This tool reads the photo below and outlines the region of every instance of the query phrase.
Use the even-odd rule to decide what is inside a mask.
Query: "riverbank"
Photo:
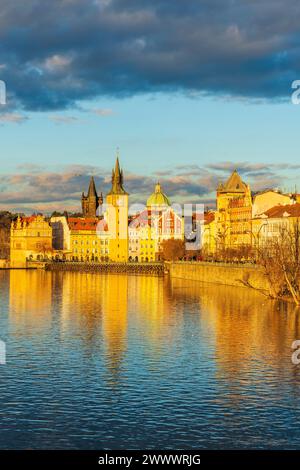
[[[269,295],[270,289],[270,285],[263,268],[255,265],[245,264],[241,265],[237,264],[203,262],[181,262],[165,262],[166,268],[169,272],[171,278],[183,279],[237,287],[252,288],[261,292],[266,295]]]

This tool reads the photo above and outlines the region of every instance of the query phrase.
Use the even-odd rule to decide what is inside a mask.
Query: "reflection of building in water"
[[[294,339],[300,337],[300,321],[292,306],[274,302],[253,291],[243,288],[239,288],[217,285],[203,284],[196,282],[173,279],[172,284],[174,288],[174,295],[192,301],[198,298],[199,304],[199,313],[202,319],[207,325],[215,343],[216,363],[218,367],[218,373],[224,374],[231,379],[237,379],[241,388],[247,381],[263,377],[266,373],[270,374],[274,373],[278,377],[285,372],[286,367],[291,367],[291,344]]]
[[[111,375],[111,381],[113,385],[117,382],[125,352],[127,349],[127,330],[128,326],[127,322],[128,300],[128,275],[109,275],[105,277],[105,288],[103,294],[103,315],[102,328],[105,352],[105,359],[107,367]]]
[[[67,272],[61,276],[62,292],[61,323],[61,336],[66,336],[71,333],[76,335],[79,340],[82,339],[84,344],[89,345],[94,342],[98,343],[99,339],[99,330],[101,325],[102,305],[105,281],[105,277],[95,274]],[[58,275],[63,273],[55,273]]]
[[[167,287],[168,283],[159,277],[135,276],[131,276],[129,286],[129,309],[134,319],[139,331],[143,334],[145,345],[145,353],[149,354],[152,353],[159,354],[164,347],[166,342],[174,341],[174,328],[168,328],[168,322],[172,321],[170,317],[171,305],[171,301]],[[177,310],[176,322],[179,322],[180,315]],[[179,333],[179,329],[176,331]]]
[[[121,367],[124,352],[127,348],[127,289],[128,277],[120,275],[107,275],[76,273],[64,273],[62,280],[63,285],[62,294],[61,335],[65,337],[70,334],[75,335],[79,341],[82,340],[83,346],[92,353],[96,350],[100,353],[104,349],[106,365],[111,374],[117,374]]]
[[[10,247],[10,257],[11,267],[17,267],[19,268],[26,267],[26,260],[32,260],[49,258],[52,254],[52,229],[47,219],[41,215],[33,215],[29,217],[19,217],[11,224]]]
[[[52,307],[52,277],[50,273],[40,270],[35,271],[17,270],[10,270],[10,292],[9,296],[10,302],[10,322],[18,328],[18,334],[27,335],[36,334],[38,330],[50,327],[51,323]]]

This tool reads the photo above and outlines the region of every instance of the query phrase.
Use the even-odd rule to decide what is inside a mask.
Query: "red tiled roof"
[[[106,221],[103,219],[100,220],[96,218],[68,218],[68,224],[70,229],[73,230],[77,230],[96,231],[98,225],[98,230],[103,231],[107,231],[108,227]]]
[[[264,213],[268,218],[278,218],[283,217],[284,214],[288,214],[289,217],[300,217],[300,206],[299,202],[294,204],[288,205],[278,205],[271,208]]]
[[[28,224],[34,221],[37,217],[37,215],[33,214],[33,215],[25,217],[21,217],[21,221],[26,223]]]
[[[27,225],[25,226],[27,226],[36,219],[38,218],[36,217],[43,217],[42,214],[34,214],[30,216],[26,216],[20,217],[21,224],[22,223]],[[14,222],[14,225],[16,225],[17,221],[16,219]]]

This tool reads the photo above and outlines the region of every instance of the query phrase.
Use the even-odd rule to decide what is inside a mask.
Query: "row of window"
[[[109,252],[108,248],[99,250],[99,251],[96,249],[92,249],[91,252],[88,248],[87,250],[81,249],[82,250],[75,248],[74,251],[74,253],[87,253],[87,254],[91,253],[95,254],[99,252],[100,253],[101,251],[101,254],[108,254]]]
[[[76,245],[84,245],[84,244],[88,245],[90,244],[90,240],[75,240],[77,239],[73,240],[73,244]],[[93,245],[97,245],[99,244],[104,245],[108,245],[108,239],[104,239],[106,240],[95,240],[91,241],[92,246]]]

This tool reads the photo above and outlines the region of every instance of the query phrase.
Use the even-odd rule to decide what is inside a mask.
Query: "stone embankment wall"
[[[267,294],[270,290],[270,286],[263,269],[254,265],[242,264],[244,265],[221,263],[199,262],[174,262],[170,263],[166,263],[166,269],[169,271],[171,278],[178,278],[225,285],[241,287],[252,287]]]
[[[70,271],[74,272],[97,273],[113,273],[120,274],[124,273],[135,274],[139,274],[146,275],[144,274],[155,275],[164,275],[164,265],[161,263],[96,263],[64,262],[56,262],[52,263],[45,263],[45,270],[56,271]]]

